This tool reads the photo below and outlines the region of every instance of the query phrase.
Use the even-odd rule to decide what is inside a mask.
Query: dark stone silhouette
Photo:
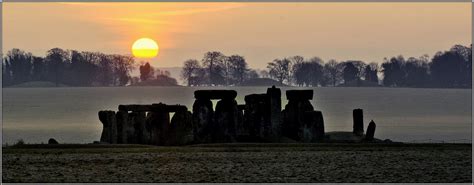
[[[146,123],[146,112],[142,111],[138,111],[140,112],[134,112],[130,113],[130,117],[133,124],[132,124],[134,128],[134,138],[129,138],[129,140],[127,140],[127,144],[128,143],[149,144],[150,138],[150,129],[148,125]]]
[[[171,120],[171,124],[169,128],[168,139],[167,145],[183,145],[192,143],[194,140],[193,125],[192,120],[192,116],[191,112],[183,110],[175,112],[175,113]]]
[[[99,114],[99,119],[102,123],[103,125],[103,129],[100,141],[103,142],[112,144],[116,144],[118,139],[117,136],[117,128],[115,112],[113,111],[99,111],[98,116]]]
[[[100,143],[121,144],[131,144],[172,145],[170,146],[212,142],[216,143],[233,142],[279,142],[289,139],[301,142],[331,142],[331,135],[326,136],[323,116],[321,111],[315,111],[310,102],[313,97],[313,90],[289,90],[285,92],[289,103],[281,110],[281,90],[273,86],[264,94],[252,94],[245,96],[245,105],[238,105],[235,99],[237,92],[230,90],[200,90],[195,92],[196,99],[193,105],[193,113],[189,112],[186,106],[178,105],[167,105],[162,103],[147,105],[118,105],[119,112],[109,111],[99,111],[99,118],[103,125]],[[363,138],[363,109],[353,109],[354,128],[351,137]],[[375,123],[371,120],[365,137],[366,141],[374,141]],[[211,99],[220,99],[217,103],[215,112],[213,108]],[[345,142],[359,142],[354,140],[349,140]],[[170,121],[170,112],[174,114]]]
[[[271,140],[278,140],[281,134],[281,91],[280,89],[275,87],[276,86],[272,86],[272,87],[267,89],[267,104],[266,109],[268,112],[266,116],[265,115],[265,120],[271,125],[268,127],[270,132],[265,137],[270,139]]]
[[[216,103],[215,119],[212,137],[214,142],[236,142],[237,131],[236,131],[239,119],[239,113],[237,103],[234,99],[223,99]]]
[[[248,130],[249,134],[249,137],[254,138],[260,138],[260,139],[264,137],[264,120],[265,122],[264,114],[266,94],[252,94],[250,95],[245,96],[245,101],[246,103],[244,112],[244,128]]]
[[[309,111],[305,113],[305,123],[303,129],[303,141],[306,142],[320,142],[324,140],[325,133],[324,126],[324,121],[323,116],[321,111]]]
[[[288,103],[282,112],[283,116],[282,135],[294,140],[299,141],[304,141],[305,123],[305,113],[311,111],[315,111],[309,100],[313,99],[312,98],[313,92],[312,90],[288,90],[286,92]]]
[[[354,109],[353,112],[353,133],[358,136],[362,136],[364,132],[363,115],[363,110],[361,109]]]
[[[51,138],[48,140],[48,144],[60,144],[53,138]]]
[[[214,117],[214,112],[212,102],[210,99],[196,99],[193,105],[193,126],[194,138],[195,142],[201,143],[210,142],[210,136],[211,132],[210,132]]]
[[[372,119],[367,128],[365,139],[367,141],[373,141],[374,139],[374,137],[376,126],[375,122]]]

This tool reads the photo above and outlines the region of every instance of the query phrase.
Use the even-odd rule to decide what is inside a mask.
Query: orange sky
[[[135,40],[142,37],[148,37],[157,41],[160,47],[160,55],[151,61],[153,65],[159,67],[181,66],[184,60],[191,58],[201,59],[205,51],[218,50],[228,55],[237,54],[244,55],[252,68],[265,68],[266,64],[276,58],[299,55],[309,58],[317,55],[326,61],[330,59],[345,60],[353,59],[369,62],[382,62],[383,58],[402,54],[406,56],[420,56],[424,54],[433,55],[436,51],[449,49],[454,44],[470,45],[471,41],[471,3],[465,3],[3,3],[3,52],[12,48],[20,48],[41,56],[49,49],[54,47],[90,51],[99,51],[107,53],[131,54],[130,47]]]

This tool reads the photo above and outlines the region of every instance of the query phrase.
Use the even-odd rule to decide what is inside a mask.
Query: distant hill
[[[288,85],[281,84],[277,81],[269,78],[253,78],[245,81],[238,85],[239,86],[273,86],[271,85],[280,86],[286,86]]]

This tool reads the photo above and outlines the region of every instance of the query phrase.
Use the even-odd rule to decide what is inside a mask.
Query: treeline
[[[237,55],[226,56],[222,53],[217,51],[211,51],[204,54],[204,56],[201,60],[201,62],[195,59],[190,59],[185,61],[182,69],[181,76],[183,80],[185,80],[188,86],[199,86],[204,85],[213,86],[226,85],[224,86],[232,85],[236,85],[240,84],[247,79],[259,77],[256,71],[248,68],[248,64],[243,56]]]
[[[347,61],[342,61],[330,60],[325,62],[318,57],[306,59],[301,56],[296,56],[279,59],[274,60],[267,65],[267,69],[259,72],[248,68],[245,58],[239,55],[226,56],[220,52],[214,51],[205,53],[204,57],[199,61],[195,59],[190,59],[184,62],[181,76],[186,81],[188,86],[213,85],[238,85],[247,79],[260,77],[273,79],[277,81],[281,84],[301,86],[376,86],[399,87],[431,87],[454,88],[471,88],[472,64],[472,45],[468,47],[460,45],[456,45],[447,51],[439,51],[431,59],[426,55],[417,58],[413,57],[406,59],[402,55],[395,57],[385,58],[381,65],[373,62],[368,64],[362,61],[351,60]]]
[[[135,61],[134,57],[114,54],[106,54],[98,52],[93,52],[70,50],[65,50],[58,48],[54,48],[46,52],[46,57],[39,57],[18,49],[12,49],[3,57],[2,68],[3,86],[9,86],[32,81],[46,81],[53,82],[57,86],[61,85],[74,86],[121,86],[137,84],[146,80],[167,80],[166,84],[177,85],[176,80],[169,77],[171,75],[166,71],[161,71],[152,67],[147,63],[140,66]],[[147,68],[146,74],[141,75],[141,77],[131,77],[131,71],[138,67],[141,69]]]
[[[48,50],[45,57],[38,57],[19,49],[13,49],[9,51],[3,59],[2,68],[3,86],[8,86],[31,81],[50,81],[58,85],[62,84],[70,86],[123,86],[130,82],[130,72],[133,68],[134,61],[133,57],[121,55],[110,55],[97,52],[81,52],[74,50],[65,50],[58,48]]]

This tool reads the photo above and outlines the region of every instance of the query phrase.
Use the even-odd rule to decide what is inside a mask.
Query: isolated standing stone
[[[374,138],[374,137],[376,126],[375,122],[372,119],[367,128],[365,139],[368,141],[372,141]]]
[[[364,132],[363,115],[363,110],[361,109],[354,109],[353,112],[353,133],[358,136],[362,136]]]

